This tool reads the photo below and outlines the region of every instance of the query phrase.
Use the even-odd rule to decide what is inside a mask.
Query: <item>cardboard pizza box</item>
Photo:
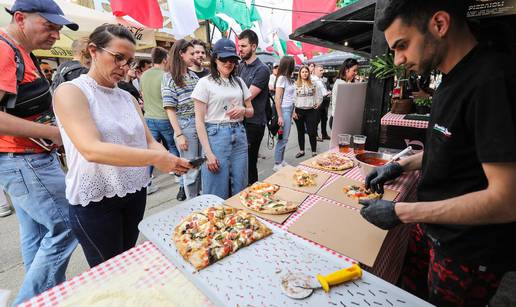
[[[347,197],[343,189],[344,186],[353,185],[363,185],[363,182],[362,182],[345,177],[340,177],[332,183],[318,191],[317,195],[325,197],[341,203],[355,207],[361,209],[362,205],[358,203],[358,200],[351,198]],[[389,200],[394,200],[400,192],[388,189],[384,189],[384,194],[382,199]]]
[[[270,183],[276,184],[280,186],[289,188],[311,194],[315,194],[326,182],[332,175],[328,173],[323,172],[314,170],[306,170],[309,172],[317,174],[317,177],[315,177],[315,186],[310,186],[300,187],[295,184],[293,177],[295,172],[298,168],[291,166],[285,166],[275,173],[263,181]]]
[[[234,208],[238,209],[242,209],[252,214],[263,218],[267,220],[281,224],[285,222],[295,211],[286,214],[276,215],[261,213],[248,209],[242,205],[239,196],[240,193],[224,201],[225,204]],[[280,187],[276,194],[280,199],[287,200],[291,201],[299,205],[309,196],[309,194],[298,191],[293,190],[285,187]]]
[[[288,231],[315,242],[369,266],[373,266],[387,234],[387,231],[380,229],[362,218],[358,210],[351,209],[340,205],[330,203],[323,200],[318,200],[311,208],[306,211],[289,227]]]
[[[299,163],[305,166],[307,166],[311,168],[317,169],[319,170],[320,169],[314,166],[312,162],[321,157],[325,154],[329,152],[330,151],[323,153],[319,154],[316,156]],[[334,170],[329,170],[321,169],[320,170],[340,175],[343,175],[352,169],[353,168],[351,168],[344,170],[340,171]],[[344,156],[351,159],[353,161],[355,168],[356,166],[356,161],[352,158],[349,157],[342,154]]]

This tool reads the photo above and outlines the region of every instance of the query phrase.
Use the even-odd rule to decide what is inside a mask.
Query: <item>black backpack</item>
[[[54,92],[57,87],[62,83],[75,79],[81,75],[87,73],[88,69],[83,66],[77,61],[70,61],[60,65],[57,70],[57,72],[52,82],[51,91]]]
[[[4,108],[6,113],[19,117],[26,117],[46,112],[51,109],[52,97],[50,91],[50,86],[40,68],[38,59],[30,52],[30,57],[39,73],[39,78],[29,83],[21,84],[25,75],[25,63],[21,53],[16,46],[0,34],[0,40],[8,44],[14,52],[16,65],[16,81],[17,94],[6,93],[0,102],[0,107]]]

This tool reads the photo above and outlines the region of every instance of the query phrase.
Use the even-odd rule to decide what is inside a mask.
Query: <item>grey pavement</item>
[[[10,305],[17,294],[19,288],[23,280],[24,273],[19,242],[19,232],[17,219],[15,213],[7,217],[0,218],[0,289],[9,289],[11,293],[8,303]],[[172,207],[179,203],[176,199],[176,195],[178,191],[178,185],[175,181],[173,176],[166,174],[160,174],[152,181],[159,187],[158,191],[148,196],[145,216],[149,216],[153,214]],[[267,149],[267,136],[264,136],[261,147],[258,163],[259,179],[265,179],[273,173],[272,169],[274,162],[274,150]],[[285,154],[285,159],[287,163],[294,166],[305,159],[310,158],[310,148],[307,135],[305,141],[306,155],[299,160],[294,157],[298,150],[297,137],[295,126],[293,126]],[[85,271],[89,268],[80,245],[72,255],[67,271],[67,278],[71,278]],[[329,145],[328,141],[318,142],[318,153],[323,152],[327,150]],[[140,234],[137,245],[147,240]]]

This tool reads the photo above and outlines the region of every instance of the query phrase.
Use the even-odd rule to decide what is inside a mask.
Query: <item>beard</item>
[[[245,61],[251,58],[252,54],[252,52],[247,52],[249,53],[241,54],[240,56],[243,61]]]
[[[419,65],[417,73],[420,75],[425,75],[429,74],[433,70],[437,68],[442,62],[445,54],[443,43],[436,38],[430,33],[425,33],[423,44],[421,50],[422,57]]]

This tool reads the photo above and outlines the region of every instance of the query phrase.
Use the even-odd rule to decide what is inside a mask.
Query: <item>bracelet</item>
[[[183,134],[181,133],[175,136],[177,138],[181,136],[183,136]]]

